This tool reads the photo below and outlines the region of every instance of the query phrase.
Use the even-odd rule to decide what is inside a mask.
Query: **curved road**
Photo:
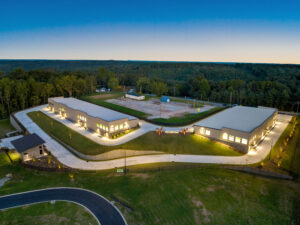
[[[82,189],[74,188],[47,188],[49,189],[44,189],[26,192],[3,196],[0,196],[0,210],[32,204],[36,203],[45,202],[53,200],[64,201],[70,201],[79,204],[89,210],[98,221],[102,225],[127,225],[126,221],[119,210],[107,200],[103,197],[94,192]]]

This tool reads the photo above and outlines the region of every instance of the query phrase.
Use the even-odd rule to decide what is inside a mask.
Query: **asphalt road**
[[[101,225],[125,225],[127,224],[125,220],[119,210],[115,207],[108,201],[106,199],[95,193],[87,190],[82,189],[70,188],[50,188],[48,189],[44,189],[33,191],[21,193],[0,197],[0,210],[9,208],[22,206],[24,205],[50,201],[52,200],[69,201],[75,202],[87,208],[95,217]]]

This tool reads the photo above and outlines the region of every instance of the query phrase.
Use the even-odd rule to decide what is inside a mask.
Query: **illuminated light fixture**
[[[210,135],[210,130],[206,129],[206,133],[205,131],[206,135]]]
[[[247,142],[247,139],[242,138],[242,144],[247,144],[248,140]]]
[[[229,139],[228,138],[228,134],[227,133],[223,133],[222,139],[223,138],[225,140]]]

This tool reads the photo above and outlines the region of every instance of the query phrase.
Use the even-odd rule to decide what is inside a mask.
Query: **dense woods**
[[[294,65],[250,64],[228,64],[206,63],[182,63],[160,62],[137,62],[115,61],[68,61],[0,60],[0,117],[4,118],[14,111],[45,103],[50,96],[78,96],[94,93],[97,87],[106,87],[115,90],[123,90],[124,86],[136,87],[137,91],[144,93],[152,93],[157,95],[186,96],[198,99],[227,103],[255,106],[259,105],[276,107],[282,110],[296,111],[300,93],[300,66]]]

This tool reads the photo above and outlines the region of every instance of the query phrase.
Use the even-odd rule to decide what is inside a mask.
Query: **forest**
[[[95,93],[95,88],[104,87],[117,91],[122,91],[126,87],[135,87],[138,92],[155,94],[159,96],[164,95],[189,97],[202,100],[253,106],[264,106],[275,107],[280,110],[297,111],[297,104],[300,99],[300,65],[259,64],[223,63],[200,63],[166,62],[116,61],[92,61],[34,60],[0,60],[0,118],[6,118],[12,112],[45,103],[50,96],[71,96],[78,97]]]

